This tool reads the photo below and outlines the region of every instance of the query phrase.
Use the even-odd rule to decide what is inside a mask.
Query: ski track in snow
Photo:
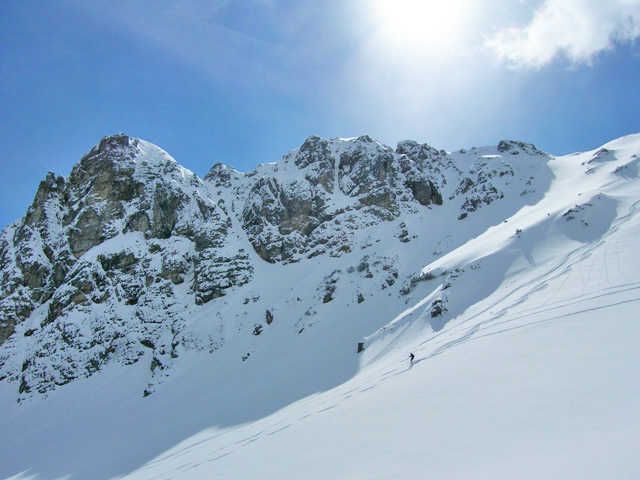
[[[494,303],[486,307],[481,311],[444,332],[435,335],[420,345],[425,345],[442,336],[456,336],[459,329],[466,328],[465,333],[437,348],[429,357],[439,355],[454,346],[459,345],[472,338],[480,331],[494,325],[497,320],[506,315],[512,309],[526,302],[531,294],[546,288],[549,282],[570,272],[572,266],[583,261],[590,256],[592,252],[606,243],[606,239],[617,232],[620,226],[634,218],[640,206],[640,201],[633,204],[629,212],[616,223],[599,242],[593,245],[588,244],[577,248],[569,253],[556,265],[546,272],[538,276],[532,281],[519,286],[509,292]],[[640,285],[640,281],[638,284],[627,284],[619,286],[608,287],[614,291],[609,294],[595,295],[593,300],[624,291],[624,287],[631,285]],[[466,325],[486,313],[490,313],[499,307],[501,308],[492,317],[468,327]],[[539,310],[532,309],[531,314],[518,316],[508,320],[510,322],[529,317],[533,315],[555,309],[544,308]],[[523,290],[524,292],[505,306],[500,306],[511,297],[517,294]],[[572,305],[585,300],[578,300],[582,295],[560,307]],[[623,288],[619,291],[615,288]]]

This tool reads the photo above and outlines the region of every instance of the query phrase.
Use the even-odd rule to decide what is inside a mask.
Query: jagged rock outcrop
[[[406,142],[396,151],[366,136],[354,139],[342,140],[328,140],[310,136],[298,150],[284,157],[282,162],[276,165],[263,167],[260,178],[251,185],[242,216],[243,226],[258,254],[268,262],[289,262],[326,253],[337,255],[350,251],[349,244],[357,223],[373,224],[398,218],[404,211],[416,208],[416,202],[423,206],[442,204],[442,195],[430,175],[428,160],[441,154],[427,146],[412,145]],[[354,215],[358,215],[358,222],[354,222]]]
[[[312,297],[283,300],[301,304],[302,318],[290,320],[298,335],[315,324],[319,307],[335,304],[341,290],[357,284],[347,297],[356,305],[366,302],[365,286],[399,296],[413,289],[412,276],[391,252],[375,253],[377,243],[392,239],[404,248],[427,241],[427,252],[455,247],[442,232],[430,230],[430,220],[437,211],[448,211],[461,220],[511,195],[515,182],[519,195],[507,208],[516,208],[535,194],[537,181],[528,170],[548,157],[527,143],[502,141],[497,147],[450,153],[412,141],[400,142],[394,150],[366,136],[349,139],[310,138],[276,163],[259,165],[253,172],[243,173],[216,163],[203,180],[181,166],[162,149],[140,139],[121,134],[105,137],[78,162],[67,179],[49,173],[41,183],[26,216],[0,233],[0,379],[14,382],[21,396],[47,392],[77,378],[93,375],[111,361],[125,365],[149,361],[149,382],[143,392],[149,396],[185,350],[214,352],[223,346],[230,332],[253,332],[252,338],[269,334],[249,311],[255,303],[269,326],[279,305],[265,304],[254,284],[257,274],[268,283],[274,271],[319,257],[334,259],[346,256],[352,267],[319,271]],[[225,297],[246,309],[230,310]],[[464,229],[469,235],[483,226]],[[243,361],[248,361],[250,352],[243,352]]]
[[[252,269],[243,250],[229,251],[227,238],[230,222],[228,216],[215,202],[199,178],[176,163],[166,152],[146,142],[123,135],[114,135],[103,139],[84,156],[66,179],[49,174],[39,187],[33,203],[23,220],[6,229],[0,242],[0,264],[3,280],[0,301],[0,344],[14,333],[16,324],[26,320],[37,308],[43,312],[32,321],[31,335],[38,345],[20,377],[23,393],[35,389],[42,392],[76,377],[92,373],[113,355],[126,363],[134,361],[144,351],[135,337],[142,336],[160,346],[157,336],[176,319],[169,307],[176,304],[177,286],[189,281],[187,294],[194,303],[203,303],[223,294],[226,289],[251,279]],[[61,378],[44,375],[51,363],[65,372]],[[72,331],[82,332],[83,341],[78,343]],[[70,362],[69,350],[78,355]],[[163,325],[159,329],[147,325]],[[125,344],[118,340],[127,337]]]

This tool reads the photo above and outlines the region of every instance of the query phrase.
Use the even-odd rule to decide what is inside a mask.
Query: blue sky
[[[564,153],[592,148],[613,138],[640,130],[640,46],[640,0],[544,0],[530,1],[494,0],[324,0],[185,0],[181,2],[128,0],[62,0],[56,1],[6,0],[0,20],[0,102],[3,108],[0,135],[0,226],[22,217],[46,171],[66,175],[83,154],[104,135],[121,131],[150,140],[167,150],[183,165],[203,176],[214,162],[222,161],[244,171],[261,162],[274,161],[312,134],[327,136],[354,136],[366,133],[392,144],[407,137],[449,149],[497,143],[502,137],[527,140],[552,153]]]

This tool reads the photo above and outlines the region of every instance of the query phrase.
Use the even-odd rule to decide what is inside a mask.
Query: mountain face
[[[248,361],[266,331],[278,322],[292,338],[303,336],[327,315],[347,320],[383,292],[394,307],[408,303],[417,286],[429,278],[420,267],[440,257],[541,198],[552,179],[548,155],[523,142],[505,141],[496,146],[449,153],[414,141],[403,141],[394,149],[365,136],[351,139],[308,138],[301,147],[285,155],[279,162],[261,165],[246,174],[217,163],[203,179],[182,167],[168,153],[146,141],[120,134],[103,138],[76,165],[67,179],[49,173],[40,185],[25,217],[3,230],[0,239],[0,380],[14,385],[18,401],[44,393],[99,372],[107,365],[130,365],[148,362],[147,376],[139,392],[149,396],[180,365],[181,357],[191,352],[209,352],[213,359],[223,349],[236,355],[238,363]],[[448,292],[444,290],[430,300],[430,323],[438,331],[453,313],[448,311]],[[389,321],[384,308],[354,330],[348,340],[354,344]],[[448,272],[453,283],[457,272]]]
[[[640,136],[626,136],[587,152],[551,157],[525,142],[504,141],[495,146],[447,152],[406,140],[392,149],[367,137],[347,139],[310,138],[280,160],[244,174],[219,163],[202,179],[177,164],[167,153],[145,141],[121,135],[104,138],[82,158],[66,179],[47,174],[25,216],[0,234],[0,430],[6,439],[0,450],[0,478],[132,479],[271,478],[423,478],[426,472],[436,478],[639,478],[637,451],[640,390],[637,380],[640,286],[637,246],[640,232]]]

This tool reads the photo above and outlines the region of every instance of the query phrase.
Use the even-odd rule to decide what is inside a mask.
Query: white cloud
[[[640,0],[546,0],[536,9],[529,24],[520,28],[509,28],[500,31],[487,40],[487,46],[495,52],[499,58],[515,67],[540,68],[558,57],[563,56],[573,63],[584,63],[589,64],[598,53],[611,49],[617,44],[631,42],[640,37]]]

